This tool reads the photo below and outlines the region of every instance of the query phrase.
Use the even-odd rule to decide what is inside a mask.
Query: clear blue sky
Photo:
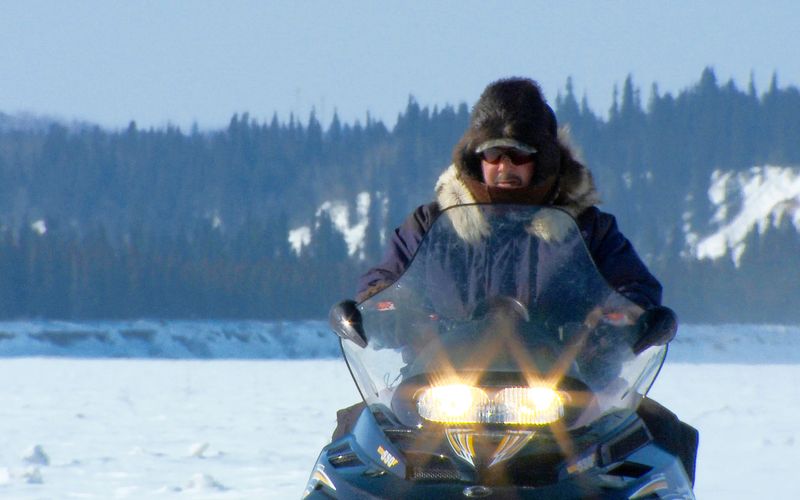
[[[391,126],[412,93],[422,105],[473,103],[485,85],[500,76],[525,75],[539,80],[551,102],[571,75],[578,95],[586,94],[593,109],[604,113],[610,105],[613,87],[632,73],[646,103],[652,82],[658,82],[661,91],[675,93],[697,81],[704,66],[713,66],[720,81],[732,79],[745,89],[753,71],[758,92],[764,91],[774,71],[781,86],[800,85],[800,2],[792,1],[514,1],[496,2],[468,1],[390,2],[374,1],[105,1],[22,1],[0,0],[0,112],[29,112],[120,127],[135,119],[141,126],[161,126],[170,122],[186,128],[195,121],[204,129],[224,126],[235,112],[247,111],[258,120],[269,119],[275,111],[284,120],[293,112],[305,122],[313,106],[326,126],[336,108],[344,121],[363,120],[368,111]]]

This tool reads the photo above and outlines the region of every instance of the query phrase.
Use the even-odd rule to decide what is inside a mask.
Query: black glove
[[[664,345],[673,339],[676,333],[678,324],[676,314],[670,309],[663,306],[655,306],[645,311],[638,319],[638,324],[639,338],[633,346],[633,352],[638,355],[649,347],[657,345]]]

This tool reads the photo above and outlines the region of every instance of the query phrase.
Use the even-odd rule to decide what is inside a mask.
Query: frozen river
[[[18,499],[61,498],[238,498],[299,498],[319,449],[327,440],[334,425],[335,409],[355,402],[358,397],[343,361],[327,359],[295,360],[212,360],[36,358],[17,355],[0,359],[0,497]],[[800,459],[800,427],[796,422],[800,407],[800,364],[791,361],[797,354],[794,329],[790,337],[768,334],[760,339],[741,326],[745,338],[740,342],[721,334],[710,338],[723,338],[723,345],[704,340],[701,332],[675,348],[651,394],[701,431],[696,490],[699,499],[800,499],[800,483],[792,475]]]

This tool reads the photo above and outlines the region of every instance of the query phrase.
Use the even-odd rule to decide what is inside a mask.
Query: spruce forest
[[[391,129],[368,116],[363,123],[320,122],[314,114],[304,120],[258,122],[246,114],[234,115],[227,128],[215,131],[138,128],[135,123],[116,131],[83,124],[36,123],[23,126],[0,112],[0,318],[109,319],[140,318],[221,318],[292,319],[325,317],[330,304],[353,295],[357,276],[381,258],[381,241],[418,205],[432,200],[435,179],[450,162],[451,150],[468,124],[468,105],[429,109],[411,98]],[[768,89],[739,88],[732,82],[719,82],[712,69],[706,69],[697,83],[676,95],[649,88],[647,103],[630,76],[615,95],[613,108],[601,117],[573,91],[571,81],[551,103],[592,170],[606,210],[616,215],[620,227],[664,286],[666,301],[686,322],[800,322],[800,231],[787,216],[749,235],[741,258],[698,259],[687,251],[686,226],[710,232],[714,208],[708,197],[709,183],[715,170],[742,172],[765,165],[800,168],[800,90],[779,85],[776,76]],[[327,212],[317,210],[327,201],[347,202],[353,215],[358,193],[371,194],[363,249],[352,254]],[[308,225],[311,241],[297,253],[288,240],[289,230]]]

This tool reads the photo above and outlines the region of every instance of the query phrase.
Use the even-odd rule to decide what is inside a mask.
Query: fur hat
[[[480,157],[476,151],[478,147],[488,141],[504,139],[525,144],[535,149],[535,168],[531,186],[536,186],[553,183],[560,173],[560,151],[557,135],[558,128],[555,114],[550,106],[545,102],[539,85],[531,79],[515,77],[496,81],[487,86],[472,110],[469,127],[456,146],[453,153],[453,162],[461,175],[483,182]]]

